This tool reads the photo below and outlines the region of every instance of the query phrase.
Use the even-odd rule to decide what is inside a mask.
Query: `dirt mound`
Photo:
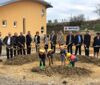
[[[93,64],[99,66],[100,66],[100,59],[96,58],[89,56],[91,57],[85,57],[87,56],[78,55],[80,56],[76,56],[78,57],[78,61],[80,61],[82,63],[86,63]],[[54,58],[55,58],[56,61],[60,61],[60,54],[55,54]]]
[[[33,62],[39,59],[38,58],[36,55],[37,54],[33,54],[31,55],[27,55],[21,56],[17,56],[12,59],[7,60],[3,63],[6,65],[21,65]]]
[[[32,54],[32,55],[18,56],[17,56],[12,59],[8,60],[3,63],[6,65],[21,65],[33,62],[38,61],[38,56],[36,54]],[[100,66],[100,59],[95,58],[91,57],[79,56],[77,56],[80,62],[83,63],[90,63]],[[60,61],[60,54],[55,54],[54,57],[54,61]]]
[[[78,56],[79,61],[83,63],[89,63],[96,64],[94,65],[100,66],[100,59],[91,57],[82,56]]]
[[[75,68],[64,66],[57,66],[53,67],[47,67],[43,70],[41,70],[41,69],[37,67],[32,69],[32,72],[34,72],[48,76],[57,75],[61,75],[63,77],[67,77],[76,75],[77,77],[77,75],[80,76],[89,76],[90,72],[91,74],[92,72],[84,68],[74,67]]]

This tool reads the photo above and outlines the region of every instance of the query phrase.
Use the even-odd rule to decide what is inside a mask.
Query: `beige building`
[[[12,0],[10,1],[9,1],[5,3],[0,4],[0,32],[2,32],[2,35],[5,36],[9,33],[7,32],[11,32],[13,35],[16,31],[19,35],[20,32],[23,32],[25,34],[28,32],[26,31],[31,31],[32,35],[34,35],[36,31],[39,31],[40,33],[42,32],[46,33],[46,12],[47,8],[53,7],[51,5],[43,0]]]

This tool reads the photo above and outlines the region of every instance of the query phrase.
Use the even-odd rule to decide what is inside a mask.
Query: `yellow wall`
[[[31,34],[34,35],[36,31],[39,31],[41,34],[41,27],[44,26],[45,30],[45,34],[46,32],[46,7],[38,3],[30,1],[22,1],[14,3],[4,6],[0,7],[0,33],[1,31],[3,36],[4,36],[8,34],[8,32],[12,32],[10,33],[14,34],[12,33],[17,32],[19,34],[21,32],[23,32],[23,18],[27,19],[26,20],[26,32],[29,31],[31,31]],[[2,22],[3,20],[7,20],[7,27],[4,27],[2,26]],[[45,9],[45,16],[43,17],[41,16],[42,10],[43,9]],[[14,21],[17,21],[17,26],[15,29],[13,26]]]

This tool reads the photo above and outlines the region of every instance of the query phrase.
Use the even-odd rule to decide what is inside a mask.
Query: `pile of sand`
[[[34,62],[39,60],[39,58],[36,54],[32,54],[32,55],[18,56],[17,56],[12,59],[8,60],[3,63],[6,65],[21,65],[29,63]],[[90,63],[100,66],[100,59],[95,58],[91,57],[79,56],[77,56],[80,62],[85,63]],[[60,61],[60,55],[59,54],[55,54],[54,57],[54,61]],[[47,59],[48,59],[48,58],[47,57]]]
[[[77,76],[90,76],[88,75],[92,73],[92,72],[84,68],[77,67],[71,68],[73,67],[61,66],[55,66],[51,67],[47,67],[43,70],[41,70],[41,69],[37,67],[32,69],[32,72],[36,72],[36,73],[48,76],[57,75],[61,75],[63,77],[67,77],[76,75]]]
[[[78,56],[79,61],[82,63],[86,63],[93,64],[99,66],[100,66],[100,59],[91,57],[82,56]]]
[[[36,55],[37,54],[33,54],[31,55],[26,55],[22,56],[22,55],[14,57],[15,58],[7,60],[3,63],[6,65],[21,65],[33,62],[39,59],[38,58]]]

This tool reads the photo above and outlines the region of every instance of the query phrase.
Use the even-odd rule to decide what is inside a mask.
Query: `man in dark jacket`
[[[2,36],[1,31],[0,34],[0,57],[2,52],[2,48],[3,42],[1,36]]]
[[[18,55],[18,48],[19,50],[18,45],[18,34],[16,33],[14,33],[13,40],[13,44],[14,52],[14,56]]]
[[[81,55],[81,48],[83,41],[82,35],[80,33],[79,31],[75,37],[74,42],[76,47],[75,54],[76,56],[78,51],[79,49],[79,55]]]
[[[31,47],[32,39],[30,31],[29,30],[26,36],[26,42],[27,50],[27,54],[31,54]]]
[[[3,41],[6,46],[7,59],[13,58],[13,39],[10,32],[9,34],[8,32],[8,36],[5,37]]]
[[[56,49],[57,37],[54,31],[53,30],[50,36],[51,45],[51,49],[55,50],[54,51],[55,54]]]
[[[25,37],[22,32],[21,32],[18,38],[19,50],[19,54],[22,55],[26,55],[25,48]]]
[[[40,44],[40,39],[39,32],[37,31],[35,36],[34,39],[36,50],[36,52],[39,52]]]
[[[85,54],[87,56],[89,56],[89,50],[91,39],[91,37],[88,31],[84,36],[84,42]]]
[[[70,33],[69,31],[69,33],[66,38],[66,44],[68,47],[67,46],[68,53],[69,51],[72,55],[73,52],[72,47],[74,43],[74,36],[71,31]]]

